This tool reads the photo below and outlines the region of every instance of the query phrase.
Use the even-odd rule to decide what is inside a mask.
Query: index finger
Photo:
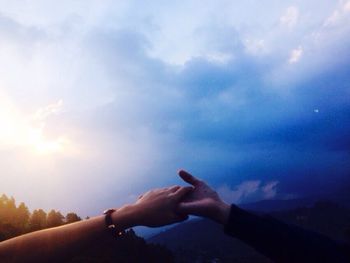
[[[173,195],[175,198],[175,199],[179,201],[180,200],[187,194],[193,190],[193,187],[192,186],[188,186],[186,187],[182,187],[177,190]]]
[[[201,183],[201,181],[189,173],[184,170],[179,170],[178,173],[181,178],[186,182],[194,186],[195,186]]]

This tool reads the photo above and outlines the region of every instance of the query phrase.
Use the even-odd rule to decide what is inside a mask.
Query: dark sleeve
[[[226,233],[241,240],[269,258],[276,262],[281,262],[285,263],[294,262],[300,263],[305,262],[330,262],[334,263],[341,262],[350,262],[350,259],[345,256],[345,245],[337,242],[325,236],[301,228],[296,226],[287,224],[270,217],[258,216],[243,210],[232,204],[229,218],[225,228]]]

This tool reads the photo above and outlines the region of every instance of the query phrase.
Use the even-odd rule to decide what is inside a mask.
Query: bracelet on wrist
[[[125,233],[125,231],[123,230],[118,230],[117,226],[113,223],[112,217],[111,217],[114,212],[116,212],[116,209],[108,209],[103,212],[103,213],[105,216],[105,224],[108,232],[114,237],[120,237],[124,235]]]

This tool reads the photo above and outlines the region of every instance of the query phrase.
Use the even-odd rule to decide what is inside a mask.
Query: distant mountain
[[[271,213],[272,216],[288,223],[295,224],[300,226],[328,236],[334,239],[342,240],[346,240],[350,239],[350,209],[344,206],[335,203],[331,201],[324,200],[316,202],[312,207],[302,207],[298,208],[288,211],[276,211]]]
[[[175,256],[176,262],[270,262],[269,260],[245,244],[238,240],[225,235],[221,226],[208,220],[191,220],[156,235],[148,240],[148,242],[163,245],[172,250]],[[288,210],[282,201],[266,201],[250,204],[250,208],[261,205],[266,209],[274,212],[268,213],[285,222],[296,224],[314,231],[322,233],[336,239],[346,239],[346,232],[349,236],[350,230],[350,209],[329,201],[321,201],[311,205],[308,200],[287,202],[292,209]],[[299,208],[293,208],[298,204],[308,204]],[[282,211],[277,211],[277,208],[282,208]]]
[[[311,206],[315,203],[316,199],[317,198],[304,198],[302,199],[278,200],[263,200],[256,202],[252,203],[248,203],[239,205],[241,208],[252,211],[261,212],[271,212],[276,211],[291,210],[300,207],[307,207]]]
[[[327,200],[344,207],[350,209],[350,192],[338,192],[334,193],[315,196],[311,196],[302,198],[279,200],[262,200],[257,202],[241,204],[242,205],[238,205],[244,209],[259,212],[268,212],[290,210],[295,209],[301,207],[310,207],[320,200]]]
[[[161,244],[172,250],[175,256],[176,262],[237,262],[258,262],[265,263],[272,262],[253,249],[238,240],[225,235],[221,226],[209,220],[192,220],[188,222],[178,225],[173,228],[163,232],[147,240],[150,243]]]

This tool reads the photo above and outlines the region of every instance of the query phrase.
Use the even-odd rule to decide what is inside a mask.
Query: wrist
[[[115,211],[112,215],[112,219],[113,223],[117,226],[119,230],[123,230],[139,225],[137,218],[137,211],[135,205],[125,205]]]
[[[229,217],[231,206],[228,204],[224,202],[219,202],[217,205],[217,209],[215,221],[216,221],[221,224],[224,225],[227,223]]]

